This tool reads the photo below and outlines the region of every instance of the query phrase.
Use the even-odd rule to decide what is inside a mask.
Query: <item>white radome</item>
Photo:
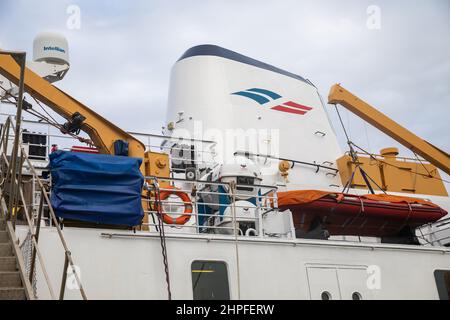
[[[43,32],[38,34],[34,40],[33,47],[33,60],[39,62],[45,62],[55,64],[69,64],[69,48],[67,39],[63,36],[57,33],[51,32]]]

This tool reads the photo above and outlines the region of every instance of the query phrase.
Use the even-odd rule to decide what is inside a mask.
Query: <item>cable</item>
[[[44,121],[48,124],[56,128],[60,129],[60,125],[58,123],[54,123],[52,122],[47,118],[38,112],[34,110],[30,109],[31,110],[24,110],[28,113],[36,117],[42,121],[44,122]]]
[[[34,100],[43,111],[56,123],[58,123],[50,114],[50,113],[45,110],[45,109],[38,100],[34,97],[33,98]]]
[[[371,194],[375,194],[375,193],[368,179],[368,175],[366,173],[361,167],[362,166],[359,166],[359,170],[363,179],[365,182]],[[372,181],[373,181],[373,179],[369,179]],[[382,190],[381,187],[380,190]]]
[[[6,95],[8,95],[13,98],[17,101],[17,98],[13,95],[7,90],[2,86],[0,84],[0,88],[4,91]]]
[[[359,164],[356,164],[354,170],[353,170],[351,175],[344,186],[342,193],[346,193],[346,189],[348,193],[354,179],[354,177],[356,170],[359,166]]]
[[[24,110],[27,112],[32,115],[33,115],[38,118],[61,131],[63,130],[63,126],[61,124],[57,123],[55,119],[49,115],[54,121],[53,123],[49,118],[48,118],[34,109],[27,109],[29,110]],[[74,134],[70,132],[65,132],[65,135],[66,134],[77,140],[90,146],[94,146],[94,143],[89,139],[79,136],[80,130],[79,130]],[[42,106],[38,101],[39,106],[48,114]]]
[[[167,253],[166,241],[164,224],[162,220],[162,206],[159,186],[157,181],[155,177],[154,183],[155,187],[155,194],[157,203],[156,207],[158,215],[158,219],[159,233],[162,253],[165,273],[166,277],[167,290],[168,296],[168,300],[172,300],[171,288],[170,283],[170,278],[168,262]]]
[[[347,143],[350,142],[350,139],[345,128],[344,124],[338,109],[336,104],[334,105],[339,119],[345,135],[347,140]]]
[[[42,105],[35,97],[32,97],[34,100],[38,105],[48,116],[48,117],[45,116],[40,113],[36,110],[32,109],[25,109],[24,111],[28,112],[28,113],[53,126],[61,131],[64,127],[58,123],[51,115]],[[90,146],[94,146],[94,143],[89,139],[84,138],[79,136],[81,130],[79,129],[75,134],[68,132],[66,133],[75,139]],[[10,101],[8,98],[7,103],[13,104],[17,104],[17,97],[16,97],[7,91],[4,87],[0,85],[0,88],[5,91],[5,93],[11,97],[16,100],[16,102]]]
[[[370,141],[368,133],[368,127],[366,122],[364,121],[363,121],[365,133],[366,136],[367,144],[369,151],[373,150],[372,149],[370,143]]]
[[[8,96],[12,97],[15,101],[12,101],[8,98],[5,97],[3,98],[7,100],[2,102],[0,99],[0,102],[8,104],[17,105],[17,98],[7,91],[4,87],[0,85],[0,89],[2,89],[5,93]]]
[[[356,166],[354,171],[350,179],[352,180],[353,180],[356,169],[359,169],[360,173],[366,184],[370,192],[373,194],[375,193],[369,181],[369,178],[382,192],[386,193],[363,169],[358,163],[357,154],[353,148],[353,144],[348,135],[340,114],[336,104],[335,103],[335,108],[345,135],[347,139],[347,143],[349,147],[350,156],[351,156],[353,163],[357,165]],[[344,191],[348,184],[348,189],[349,191],[351,185],[351,181],[349,180],[344,189]]]
[[[426,167],[421,160],[414,151],[413,154],[414,154],[416,158],[422,166],[426,171],[431,178],[432,176],[432,175]]]
[[[376,158],[373,154],[358,146],[350,140],[344,125],[338,109],[336,104],[334,104],[337,113],[345,135],[347,139],[347,143],[349,144],[350,148],[350,155],[353,159],[355,155],[354,154],[353,148],[350,146],[353,146],[360,150],[364,153],[368,155],[374,160],[378,162],[380,162],[384,164],[389,165],[401,170],[401,168],[395,165],[386,162]],[[448,181],[444,179],[433,176],[431,174],[425,167],[423,164],[422,164],[428,173],[428,175],[420,173],[416,171],[414,171],[411,173],[434,179],[439,180],[446,183],[450,183],[450,181]],[[422,163],[420,159],[416,156],[420,163]]]
[[[362,172],[362,168],[360,166],[360,170],[362,174],[364,172],[364,175],[374,183],[378,188],[380,190],[385,194],[387,194],[385,190],[376,183],[369,175],[363,171]],[[372,189],[371,186],[369,186],[369,190],[370,188],[373,195],[374,193]],[[366,179],[365,180],[366,182]]]
[[[379,159],[377,159],[375,155],[371,153],[360,147],[352,142],[351,142],[353,146],[369,156],[374,160],[380,163],[394,167],[400,170],[402,170],[402,168],[393,164],[389,163]],[[440,178],[433,176],[431,176],[417,172],[418,171],[411,171],[411,173],[429,178],[439,180],[446,183],[450,183],[450,181]]]

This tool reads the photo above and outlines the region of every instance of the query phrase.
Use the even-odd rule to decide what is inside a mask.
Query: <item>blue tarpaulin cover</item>
[[[51,203],[58,217],[74,220],[105,224],[135,226],[140,224],[144,215],[141,203],[141,191],[144,179],[139,169],[142,159],[130,157],[59,151],[50,154],[50,166],[52,181]]]

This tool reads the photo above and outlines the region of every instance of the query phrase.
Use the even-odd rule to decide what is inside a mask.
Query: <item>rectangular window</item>
[[[434,270],[434,275],[437,287],[440,300],[450,300],[450,271],[448,270]]]
[[[193,293],[193,300],[230,300],[227,267],[224,262],[210,261],[194,261],[191,266]]]

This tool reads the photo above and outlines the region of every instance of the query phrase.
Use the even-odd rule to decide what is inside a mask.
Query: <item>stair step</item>
[[[11,244],[9,243],[0,243],[0,257],[8,256],[12,256],[13,255],[12,250]]]
[[[9,256],[11,257],[0,257],[0,272],[9,271],[16,271],[17,269],[16,258],[13,256]]]
[[[4,219],[0,219],[0,231],[5,231],[6,229],[6,223]]]
[[[15,287],[20,287],[23,285],[22,284],[19,272],[15,271],[16,272],[0,272],[0,288]]]
[[[22,288],[10,287],[6,287],[4,288],[0,288],[0,300],[26,300],[25,290]]]
[[[0,229],[0,243],[5,243],[10,241],[9,236],[8,236],[6,231],[1,231]]]

